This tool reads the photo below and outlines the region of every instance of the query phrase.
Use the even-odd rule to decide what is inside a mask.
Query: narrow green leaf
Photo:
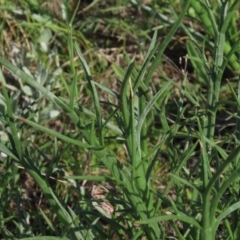
[[[156,102],[168,89],[172,83],[174,81],[169,82],[165,83],[162,87],[148,103],[144,110],[139,118],[139,119],[137,127],[137,143],[140,147],[140,135],[142,127],[147,115],[152,108],[153,106]]]
[[[19,162],[19,160],[10,149],[5,146],[4,144],[0,143],[0,151],[4,153],[8,156],[14,159],[15,161]]]
[[[69,143],[85,148],[91,148],[91,146],[85,143],[81,142],[78,140],[73,139],[66,136],[50,129],[33,122],[27,119],[23,118],[19,116],[15,116],[15,118],[39,130],[57,138],[61,139],[66,142]]]
[[[224,193],[233,183],[238,177],[239,179],[240,169],[238,169],[231,173],[231,175],[226,179],[225,179],[222,185],[218,190],[215,196],[213,197],[211,203],[212,201],[210,212],[211,217],[212,215],[212,219],[214,219],[215,214],[217,210],[218,205]]]
[[[221,221],[230,214],[240,208],[240,201],[237,202],[229,207],[220,214],[217,218],[214,225],[214,228],[217,229]]]
[[[0,64],[1,64],[11,71],[13,73],[16,75],[22,80],[31,86],[35,89],[39,91],[44,95],[48,97],[50,99],[54,101],[56,97],[56,96],[49,91],[28,75],[17,67],[12,64],[6,60],[4,58],[0,57]]]
[[[187,0],[185,1],[180,14],[177,19],[176,19],[167,36],[165,37],[163,42],[159,45],[159,48],[155,58],[149,70],[145,79],[145,84],[148,86],[152,78],[152,76],[156,68],[161,60],[163,53],[180,25],[181,25],[182,21],[188,10],[190,0]]]
[[[8,95],[7,91],[4,85],[3,84],[2,88],[6,103],[7,107],[7,117],[6,121],[7,121],[9,125],[10,131],[9,136],[10,134],[9,138],[11,138],[12,148],[17,152],[19,160],[21,161],[22,159],[23,154],[22,151],[21,143],[19,138],[18,131],[15,121],[14,116],[12,110],[12,104],[11,100]]]
[[[181,183],[193,189],[197,190],[198,193],[200,193],[200,191],[197,187],[197,186],[194,185],[187,180],[180,177],[174,174],[171,174],[171,175],[176,182],[177,184]]]
[[[121,107],[123,115],[124,125],[127,129],[129,126],[130,117],[129,106],[130,89],[129,87],[129,80],[134,69],[134,60],[132,60],[128,67],[122,83],[120,96],[121,102]]]
[[[57,232],[57,231],[54,226],[52,222],[51,221],[44,212],[44,210],[43,212],[41,208],[39,209],[41,214],[45,220],[47,224],[53,232]]]
[[[79,59],[83,67],[89,84],[90,90],[91,90],[95,108],[96,114],[96,119],[98,127],[99,133],[100,131],[99,137],[99,141],[102,147],[103,145],[104,147],[104,138],[103,134],[102,121],[100,103],[99,98],[97,93],[95,85],[93,80],[91,74],[89,67],[81,52],[79,47],[78,46],[76,42],[75,44],[75,48],[77,52]]]
[[[152,224],[158,222],[163,222],[171,220],[178,220],[184,222],[185,222],[194,226],[200,229],[201,229],[201,225],[192,217],[190,217],[184,214],[179,212],[179,214],[177,215],[171,214],[167,215],[163,215],[158,217],[151,218],[146,220],[136,221],[137,224]]]
[[[87,176],[88,175],[82,176],[76,176],[72,175],[74,176],[65,176],[66,179],[82,180],[92,181],[103,182],[109,182],[114,180],[115,179],[108,176],[91,176],[93,175]]]

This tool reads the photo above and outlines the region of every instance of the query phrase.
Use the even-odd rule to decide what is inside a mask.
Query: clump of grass
[[[213,239],[217,237],[237,239],[239,228],[237,221],[240,203],[238,199],[239,177],[239,122],[238,118],[239,97],[230,83],[229,87],[233,101],[224,101],[219,98],[224,71],[227,66],[236,67],[233,56],[239,49],[239,39],[226,41],[230,27],[237,33],[234,20],[238,2],[219,2],[218,6],[221,13],[219,19],[207,1],[202,1],[203,13],[199,18],[205,26],[212,26],[208,33],[213,39],[212,57],[209,61],[205,54],[205,42],[198,39],[194,33],[184,24],[183,20],[189,10],[199,13],[199,6],[188,0],[183,5],[180,14],[176,14],[174,9],[169,5],[170,12],[175,19],[174,23],[168,20],[172,27],[162,43],[157,42],[158,32],[154,32],[143,62],[139,63],[125,53],[124,59],[128,66],[125,70],[116,64],[111,67],[118,76],[120,89],[112,89],[92,75],[91,68],[79,46],[73,25],[78,6],[65,30],[68,34],[67,42],[69,59],[68,76],[72,76],[70,85],[63,74],[56,75],[61,79],[62,92],[53,89],[54,81],[46,87],[45,80],[52,80],[42,67],[40,76],[32,76],[23,65],[22,70],[0,56],[0,63],[21,80],[20,86],[29,86],[24,90],[33,98],[21,112],[16,108],[17,98],[10,92],[2,74],[1,120],[5,141],[0,144],[0,149],[7,157],[2,162],[4,177],[3,186],[1,190],[1,233],[4,238],[23,238],[40,239],[45,236],[49,239],[161,239],[171,237],[182,239]],[[196,73],[206,90],[206,94],[193,91],[195,84],[188,81],[188,73],[183,66],[181,81],[177,82],[159,71],[164,52],[180,27],[188,37],[186,62],[191,61]],[[16,213],[9,216],[6,210],[8,196],[22,194],[21,190],[10,185],[17,186],[17,167],[24,168],[41,190],[42,197],[48,204],[49,213],[41,208],[30,219],[28,211],[21,206],[21,197],[18,203]],[[216,129],[220,107],[237,122],[235,131],[221,136]],[[80,170],[77,175],[72,175],[71,164],[77,165],[71,154],[90,162],[99,173],[86,175]],[[41,123],[41,114],[49,110],[55,117],[66,116],[61,131],[55,130]],[[155,176],[162,166],[159,162],[165,158],[167,162],[167,176],[158,176],[161,187],[157,186]],[[84,93],[90,95],[88,104],[84,105],[79,98],[78,86],[84,86]],[[154,93],[149,90],[153,76],[156,72],[160,81]],[[160,122],[154,130],[155,137],[149,134],[157,116]],[[147,6],[143,4],[141,7],[155,15],[153,5]],[[42,36],[48,43],[50,31],[44,31]],[[53,26],[46,24],[47,29],[58,29],[57,24]],[[80,67],[84,74],[84,79],[79,77],[78,71]],[[92,182],[91,191],[87,191],[87,182]],[[226,51],[228,44],[232,44],[232,50]],[[174,103],[176,112],[169,112]],[[68,160],[61,162],[63,156],[68,156]],[[123,151],[120,162],[118,153]],[[45,135],[39,141],[40,132]],[[75,53],[80,63],[75,62]],[[39,227],[30,221],[39,222]],[[75,155],[76,148],[80,153]],[[226,105],[232,107],[226,110]]]

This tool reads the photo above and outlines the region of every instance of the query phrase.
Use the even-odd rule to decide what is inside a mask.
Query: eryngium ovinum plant
[[[230,43],[228,31],[231,27],[239,1],[218,1],[219,15],[215,15],[208,0],[198,1],[202,8],[203,16],[208,17],[202,21],[212,29],[213,45],[211,59],[205,57],[205,42],[199,42],[193,33],[182,22],[190,6],[198,12],[193,1],[189,0],[184,2],[180,16],[176,16],[174,10],[170,7],[175,20],[169,33],[162,43],[156,43],[157,31],[154,35],[141,68],[136,68],[135,60],[126,58],[129,64],[121,79],[121,89],[117,93],[92,78],[90,69],[79,48],[70,35],[69,40],[69,54],[71,58],[75,50],[82,65],[92,97],[93,107],[90,111],[78,102],[74,91],[77,81],[76,70],[72,61],[73,84],[70,99],[56,96],[21,70],[0,57],[0,63],[22,80],[58,106],[61,110],[67,114],[78,129],[77,135],[68,136],[45,127],[29,119],[14,114],[4,81],[2,81],[2,92],[6,110],[1,116],[1,120],[9,137],[10,141],[5,144],[0,143],[0,149],[16,164],[25,168],[39,186],[49,203],[51,211],[55,213],[59,222],[63,224],[62,232],[44,215],[47,223],[55,236],[61,236],[65,239],[123,239],[127,237],[131,239],[165,239],[173,234],[179,239],[198,239],[211,240],[221,236],[225,239],[239,239],[239,185],[240,165],[238,160],[240,156],[239,137],[239,97],[229,82],[233,100],[227,102],[219,98],[223,73],[229,62],[239,49],[239,38],[226,52],[226,44]],[[118,194],[110,199],[115,211],[109,215],[100,208],[98,215],[93,211],[77,211],[61,202],[48,182],[48,178],[40,172],[32,157],[22,146],[20,135],[22,123],[29,125],[70,145],[76,145],[87,152],[91,152],[110,173],[98,178],[94,176],[75,176],[75,179],[108,181],[116,187]],[[187,72],[183,71],[182,83],[177,83],[166,76],[157,93],[152,93],[148,87],[152,80],[153,75],[161,61],[164,51],[176,31],[180,26],[188,37],[188,58],[195,68],[196,78],[204,79],[207,95],[202,97],[192,91],[194,84],[189,82]],[[216,135],[217,115],[220,107],[224,108],[228,104],[233,110],[225,111],[237,121],[236,130],[233,134],[220,137]],[[159,156],[166,155],[170,170],[168,183],[163,184],[163,190],[159,191],[152,176]],[[121,163],[106,143],[108,132],[114,133],[116,144],[124,144],[126,149],[126,160]],[[149,113],[158,115],[161,123],[158,140],[153,146],[148,135]],[[169,122],[167,105],[170,100],[173,88],[178,89],[179,97],[175,99],[178,107],[175,120]],[[99,88],[116,100],[108,103],[109,114],[103,116],[98,92]],[[48,169],[47,176],[51,176],[57,164],[56,160]],[[104,232],[106,223],[114,234],[107,236]],[[186,102],[190,103],[194,110],[187,112]],[[176,143],[177,139],[184,139],[182,148]],[[230,149],[225,148],[230,142]]]

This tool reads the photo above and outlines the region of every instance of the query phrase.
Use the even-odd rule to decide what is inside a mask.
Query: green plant
[[[169,32],[162,43],[157,43],[157,31],[153,36],[144,61],[141,65],[133,58],[125,57],[128,67],[124,70],[115,64],[113,68],[120,79],[121,85],[119,93],[93,79],[89,66],[78,45],[72,26],[77,7],[68,27],[68,49],[70,64],[71,86],[64,78],[62,82],[70,99],[57,95],[20,69],[0,56],[0,63],[33,89],[41,93],[37,102],[45,98],[71,119],[76,131],[64,134],[39,124],[35,114],[29,110],[23,117],[19,115],[7,90],[7,86],[2,75],[1,123],[10,141],[0,144],[0,150],[7,155],[12,164],[24,167],[38,185],[50,205],[50,209],[57,217],[57,223],[40,209],[40,213],[52,235],[59,237],[46,237],[50,239],[123,239],[127,236],[132,239],[144,238],[151,239],[164,239],[169,236],[168,223],[179,239],[213,239],[220,234],[229,239],[237,239],[239,232],[239,226],[236,220],[239,215],[238,187],[240,166],[238,160],[240,154],[239,139],[239,123],[235,135],[222,137],[216,135],[216,125],[220,107],[224,109],[227,104],[231,107],[227,113],[238,120],[240,116],[236,116],[231,112],[239,108],[239,97],[230,83],[229,85],[234,101],[226,101],[219,99],[223,72],[239,48],[238,38],[224,60],[225,40],[228,36],[227,30],[232,23],[237,24],[233,20],[238,1],[232,2],[220,2],[219,6],[221,14],[219,19],[215,19],[213,12],[209,7],[208,1],[201,1],[209,19],[201,21],[206,25],[213,27],[214,35],[213,59],[209,62],[205,55],[205,45],[182,23],[190,4],[197,9],[192,0],[188,0],[184,4],[179,17],[170,5],[171,14],[176,18]],[[68,206],[66,199],[60,197],[51,185],[50,180],[55,171],[61,172],[60,159],[73,145],[95,157],[99,169],[106,168],[109,174],[98,176],[70,176],[65,172],[64,177],[79,193],[81,201],[74,203],[72,207]],[[183,69],[183,78],[180,84],[160,72],[159,67],[164,51],[180,25],[189,38],[187,59],[191,61],[200,78],[208,85],[206,98],[192,91],[195,87],[188,80],[188,74]],[[77,180],[107,182],[115,186],[117,195],[110,198],[116,212],[108,212],[101,207],[104,202],[104,197],[97,197],[93,200],[88,200],[82,188],[78,186]],[[51,160],[46,155],[44,145],[36,148],[34,154],[22,141],[22,134],[27,125],[54,138],[53,151]],[[74,55],[76,51],[87,80],[86,92],[91,94],[90,110],[79,103],[77,86],[79,82]],[[166,156],[171,173],[166,175],[167,181],[163,183],[164,191],[159,191],[153,178],[159,157]],[[161,127],[152,141],[148,129],[155,116],[160,116]],[[156,93],[151,93],[148,88],[156,71],[162,80]],[[108,141],[112,144],[125,146],[125,159],[121,163]],[[25,231],[21,231],[20,239],[43,239],[44,230],[36,237],[34,232],[26,233],[33,238],[23,238]],[[40,165],[34,156],[41,156],[49,165],[43,174]],[[9,219],[1,220],[4,237],[17,237],[10,231],[3,227]],[[172,99],[176,101],[177,111],[174,117],[169,113]],[[107,96],[104,102],[100,100],[100,89]],[[172,97],[175,88],[180,95]],[[4,185],[10,185],[7,177]],[[17,223],[19,230],[25,227]],[[13,169],[12,178],[17,170]],[[229,144],[230,151],[225,147]],[[221,224],[223,230],[218,230]]]

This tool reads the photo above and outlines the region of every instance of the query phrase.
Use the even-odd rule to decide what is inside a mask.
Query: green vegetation
[[[192,239],[196,240],[229,239],[240,239],[240,203],[239,198],[240,166],[240,55],[239,10],[240,4],[238,0],[220,1],[195,0],[163,1],[108,0],[78,1],[55,0],[51,1],[11,1],[0,0],[1,36],[0,62],[1,66],[0,77],[1,84],[0,101],[0,239],[77,239],[153,239]]]

